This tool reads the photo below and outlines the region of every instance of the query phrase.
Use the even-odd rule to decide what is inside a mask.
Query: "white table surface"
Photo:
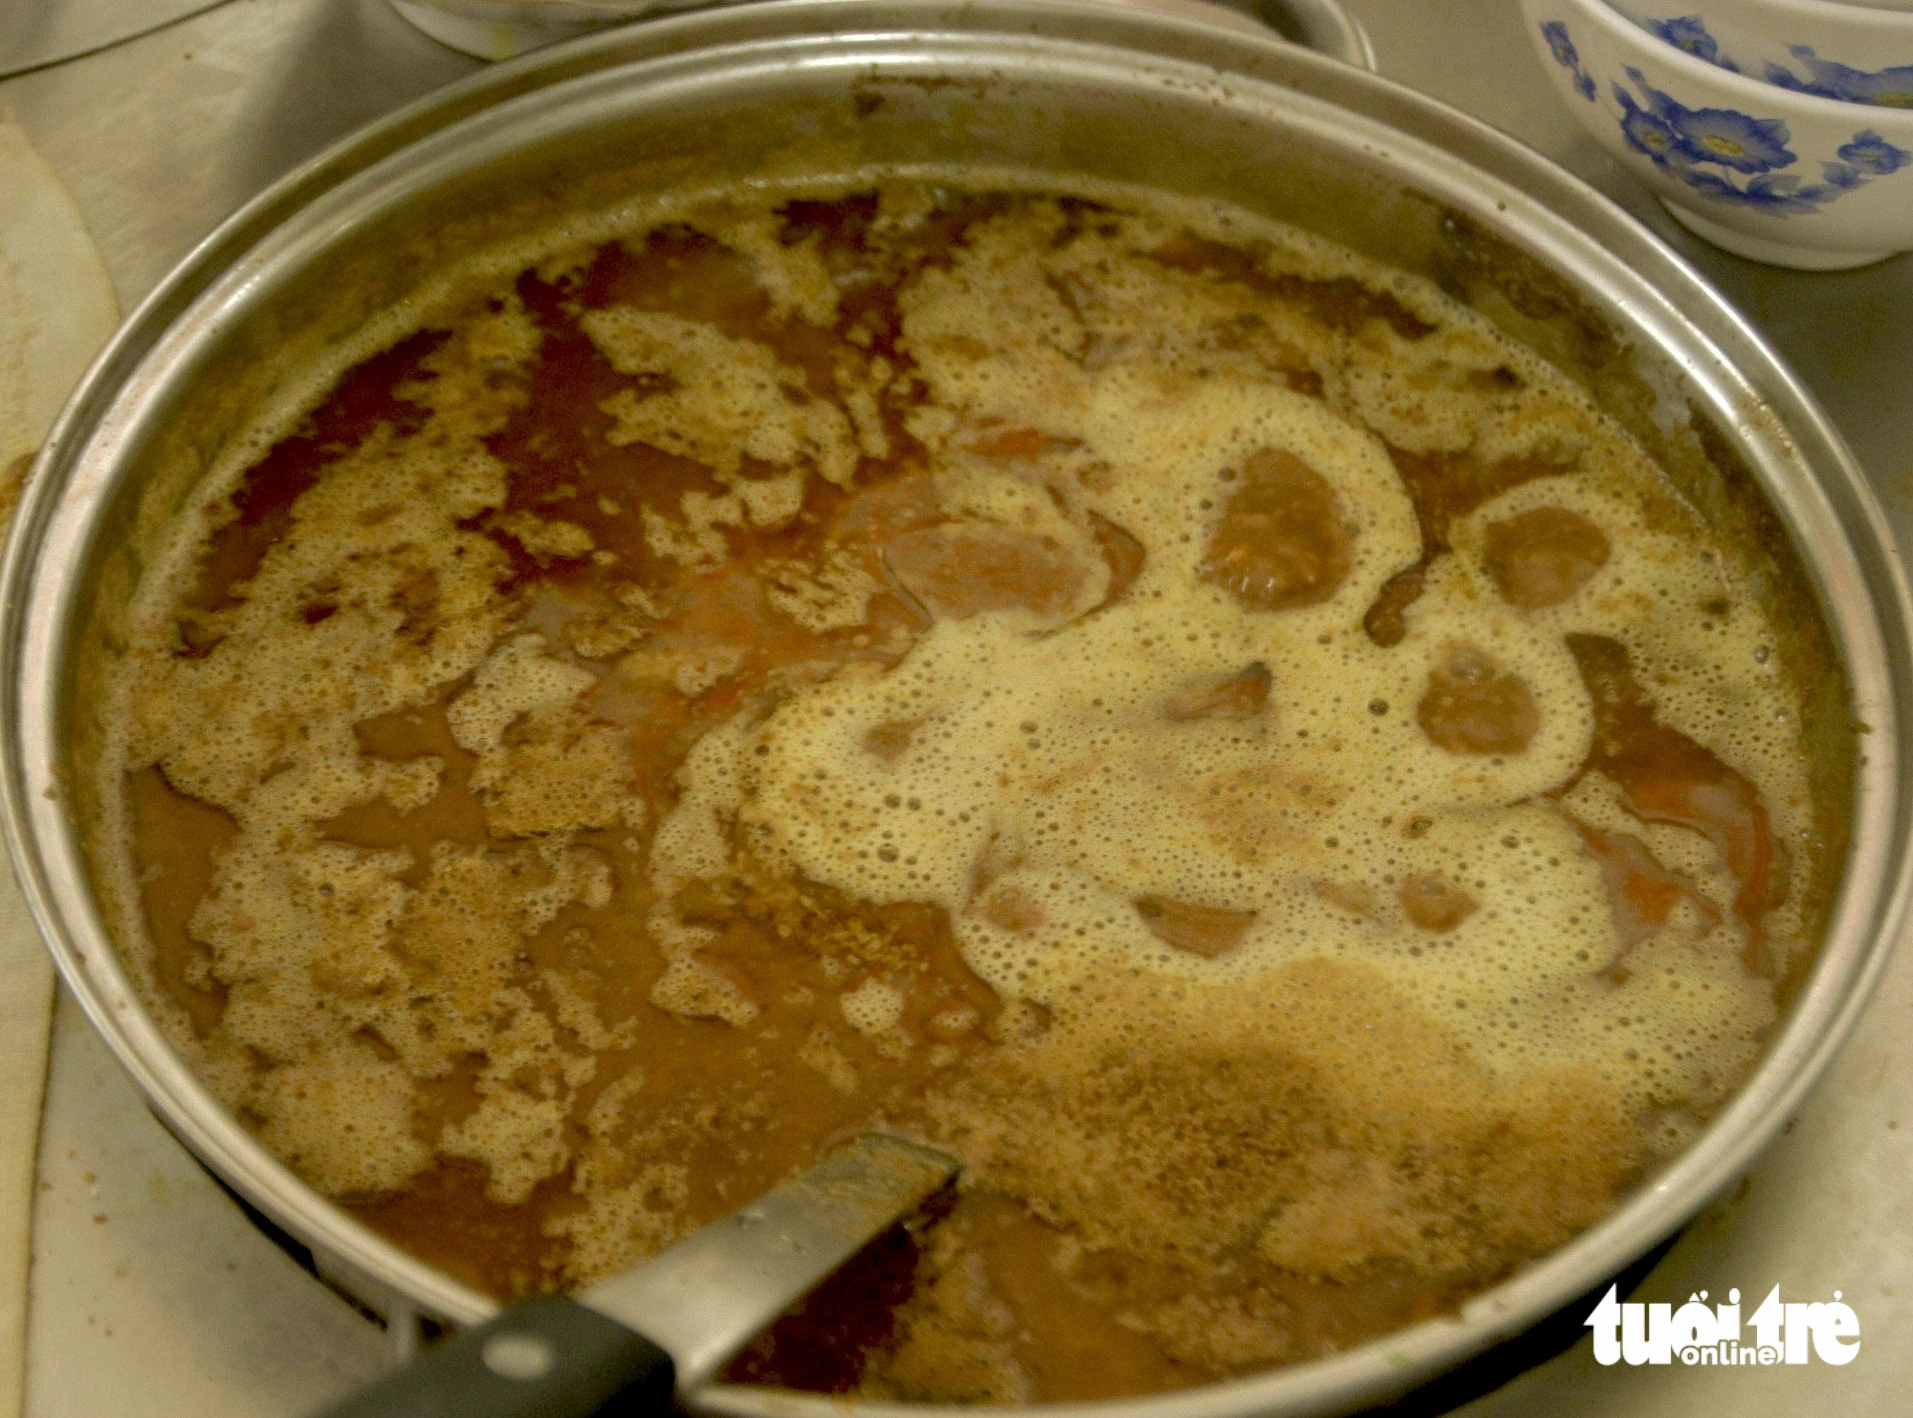
[[[159,1126],[66,997],[57,1018],[36,1205],[26,1410],[30,1418],[278,1418],[302,1413],[379,1370],[390,1350],[383,1335],[277,1249]],[[1701,1418],[1900,1414],[1913,1410],[1913,950],[1901,952],[1837,1066],[1740,1188],[1691,1227],[1634,1298],[1681,1302],[1697,1289],[1825,1300],[1838,1288],[1862,1319],[1862,1353],[1846,1368],[1601,1369],[1584,1343],[1462,1410],[1470,1418]],[[477,66],[413,33],[378,0],[231,0],[226,6],[106,52],[0,83],[0,114],[20,122],[75,194],[128,308],[215,222],[287,168],[358,124]],[[1707,274],[1764,329],[1827,407],[1874,482],[1906,546],[1913,546],[1913,256],[1843,276],[1805,276],[1756,266],[1708,249],[1678,229],[1559,109],[1529,50],[1513,0],[1349,0],[1375,39],[1382,72],[1472,112],[1555,158],[1642,217]]]

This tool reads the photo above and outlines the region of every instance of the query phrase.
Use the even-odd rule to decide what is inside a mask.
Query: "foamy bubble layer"
[[[1403,642],[1384,650],[1363,632],[1362,617],[1386,581],[1421,555],[1412,504],[1377,440],[1301,396],[1262,386],[1145,384],[1127,371],[1086,385],[1082,411],[1063,428],[1100,470],[1073,510],[1118,521],[1144,543],[1145,567],[1119,603],[1044,633],[1016,611],[938,620],[887,674],[842,676],[793,695],[749,731],[706,738],[682,771],[683,794],[655,849],[656,868],[685,878],[712,872],[715,861],[675,855],[673,822],[737,822],[743,840],[787,870],[865,901],[933,901],[949,912],[967,963],[1002,996],[1032,999],[1067,1019],[1087,983],[1113,973],[1150,972],[1258,994],[1298,960],[1356,960],[1462,1037],[1504,1077],[1587,1066],[1643,1105],[1666,1085],[1665,1054],[1611,1028],[1613,991],[1586,987],[1622,953],[1601,875],[1569,819],[1545,800],[1576,777],[1593,727],[1587,692],[1559,634],[1513,611],[1454,558],[1432,573]],[[1199,574],[1204,551],[1246,458],[1269,447],[1296,454],[1332,486],[1355,539],[1348,579],[1322,603],[1278,613],[1250,610]],[[1531,693],[1539,726],[1520,751],[1458,754],[1432,741],[1415,708],[1454,645],[1472,646]],[[1723,991],[1759,1016],[1760,983],[1741,977],[1731,926],[1718,925],[1724,943],[1677,958],[1690,992],[1668,991],[1650,1031],[1683,1044],[1712,1029]],[[1440,932],[1417,923],[1400,899],[1408,883],[1443,883],[1468,904],[1461,920]],[[1179,710],[1255,666],[1267,673],[1266,699],[1246,712]],[[993,413],[1035,404],[1039,392],[992,368]],[[1694,1077],[1727,1066],[1747,1044],[1744,1033],[1692,1056]]]

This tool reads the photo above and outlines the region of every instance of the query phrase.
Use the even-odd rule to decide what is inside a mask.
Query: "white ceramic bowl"
[[[1602,0],[1521,0],[1531,39],[1562,100],[1594,138],[1653,188],[1671,213],[1696,234],[1742,256],[1801,269],[1845,269],[1913,248],[1913,110],[1843,102],[1770,85],[1685,53],[1631,22]]]
[[[1664,41],[1709,63],[1789,89],[1842,101],[1913,109],[1913,13],[1823,0],[1610,0],[1614,8]]]

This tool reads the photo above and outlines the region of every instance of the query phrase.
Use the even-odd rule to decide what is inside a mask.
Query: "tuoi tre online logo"
[[[1600,1365],[1666,1365],[1677,1361],[1685,1365],[1805,1365],[1814,1357],[1827,1364],[1844,1365],[1855,1359],[1861,1346],[1858,1314],[1835,1291],[1833,1302],[1783,1303],[1776,1285],[1742,1325],[1739,1289],[1730,1290],[1727,1303],[1709,1307],[1703,1290],[1677,1308],[1665,1303],[1622,1303],[1617,1300],[1617,1287],[1612,1286],[1584,1323],[1593,1331],[1594,1357]],[[1751,1342],[1743,1338],[1745,1327],[1752,1330]]]

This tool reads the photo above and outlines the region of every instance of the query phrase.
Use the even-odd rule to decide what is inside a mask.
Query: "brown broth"
[[[521,623],[540,625],[600,669],[588,722],[625,734],[644,823],[573,834],[610,872],[606,900],[571,900],[529,938],[504,978],[563,1021],[550,971],[581,987],[608,1043],[566,1023],[560,1040],[596,1060],[563,1125],[574,1160],[513,1204],[490,1198],[483,1164],[441,1155],[400,1188],[340,1198],[357,1217],[450,1275],[505,1297],[572,1284],[580,1165],[592,1159],[616,1180],[676,1168],[669,1237],[722,1216],[871,1122],[910,1118],[933,1079],[981,1063],[1048,1027],[1040,1008],[1002,999],[966,965],[941,906],[860,901],[814,882],[781,878],[736,841],[737,871],[658,900],[646,863],[688,753],[716,727],[775,706],[794,684],[899,661],[935,616],[1070,605],[1085,574],[1022,542],[966,543],[923,490],[925,449],[909,428],[923,389],[901,377],[881,398],[886,456],[862,455],[847,487],[811,477],[800,514],[780,528],[732,527],[721,562],[693,569],[660,555],[645,533],[646,512],[674,514],[687,493],[724,494],[712,467],[642,442],[613,444],[615,397],[656,397],[658,386],[619,372],[579,322],[612,306],[667,313],[761,343],[801,373],[811,399],[842,401],[839,368],[876,353],[907,375],[898,291],[962,250],[973,227],[1032,199],[950,193],[908,237],[879,235],[876,196],[790,202],[779,211],[784,245],[811,242],[840,291],[834,326],[776,316],[746,257],[693,226],[662,226],[553,277],[528,270],[511,287],[543,339],[536,361],[506,381],[519,404],[486,445],[509,472],[505,502],[472,522],[510,558],[500,587]],[[1217,1270],[1105,1252],[1057,1265],[1074,1233],[1020,1198],[982,1187],[964,1190],[944,1217],[889,1236],[733,1364],[733,1379],[915,1398],[1085,1400],[1170,1390],[1331,1352],[1452,1307],[1529,1257],[1498,1253],[1438,1272],[1380,1259],[1326,1278],[1283,1269],[1236,1242]],[[1785,890],[1785,856],[1751,781],[1658,718],[1617,641],[1581,634],[1568,639],[1596,708],[1596,742],[1582,769],[1611,777],[1643,820],[1693,826],[1715,843],[1739,882],[1750,970],[1765,973],[1760,922]],[[307,491],[378,429],[404,440],[430,421],[420,393],[448,331],[418,333],[346,373],[305,423],[258,462],[214,523],[194,593],[178,610],[179,656],[204,657],[219,643],[205,616],[238,602]],[[192,923],[237,829],[227,812],[182,794],[150,765],[127,774],[142,903],[160,985],[210,1037],[227,1001]],[[411,854],[410,886],[430,880],[436,847],[512,848],[488,823],[488,798],[447,718],[464,678],[425,704],[357,723],[362,752],[390,765],[437,760],[437,789],[409,810],[380,795],[356,802],[320,825],[325,841]],[[1418,519],[1424,554],[1383,589],[1364,622],[1376,645],[1396,645],[1458,518],[1513,487],[1572,469],[1530,457],[1492,461],[1389,449]],[[1150,253],[1163,269],[1232,285],[1346,337],[1376,325],[1411,343],[1437,329],[1396,297],[1353,280],[1268,272],[1266,250],[1186,235]],[[715,935],[700,957],[759,1007],[747,1025],[661,1009],[652,1000],[670,963],[644,923],[657,906]],[[877,587],[857,625],[810,630],[774,608],[767,564],[810,561],[841,545]],[[1694,885],[1626,841],[1582,827],[1626,939],[1649,932]],[[1225,957],[1254,916],[1149,896],[1137,906],[1170,948]],[[1517,753],[1535,736],[1534,702],[1519,680],[1500,677],[1490,727],[1453,729],[1455,753]],[[428,1140],[480,1107],[480,1056],[420,1083],[414,1130]],[[1196,686],[1172,718],[1255,721],[1269,696],[1269,670],[1258,662],[1217,684]],[[836,992],[876,970],[903,992],[896,1043],[845,1026]],[[1434,876],[1403,882],[1399,899],[1432,941],[1477,909],[1461,887]],[[1322,601],[1350,571],[1346,534],[1333,527],[1332,546],[1279,548],[1313,565],[1300,591],[1263,594],[1262,610]],[[1283,453],[1312,483],[1248,508],[1293,540],[1335,507],[1327,483]],[[1144,564],[1141,542],[1100,515],[1093,532],[1110,575],[1102,609],[1126,596]],[[1010,464],[1075,450],[1040,428],[986,429],[968,451]],[[633,643],[666,665],[721,649],[730,668],[710,686],[616,669]],[[524,512],[588,531],[593,555],[557,555],[513,529]],[[656,612],[637,634],[593,655],[593,626],[617,621],[634,588]],[[963,1307],[980,1345],[950,1359],[924,1315]],[[642,1080],[619,1102],[629,1133],[610,1148],[587,1119],[624,1079]],[[1065,201],[1059,245],[1110,223],[1107,207]],[[430,638],[437,601],[421,587],[399,633]],[[878,757],[899,753],[916,726],[901,718],[867,745]],[[1007,892],[990,907],[1008,930],[1041,914]],[[1319,398],[1322,377],[1298,366],[1269,376]],[[337,612],[320,589],[300,613],[315,627]],[[960,1294],[968,1264],[997,1308]],[[1258,549],[1247,535],[1216,553],[1247,563]],[[400,1056],[375,1030],[366,1039],[381,1058]],[[1369,898],[1324,891],[1362,914]]]

